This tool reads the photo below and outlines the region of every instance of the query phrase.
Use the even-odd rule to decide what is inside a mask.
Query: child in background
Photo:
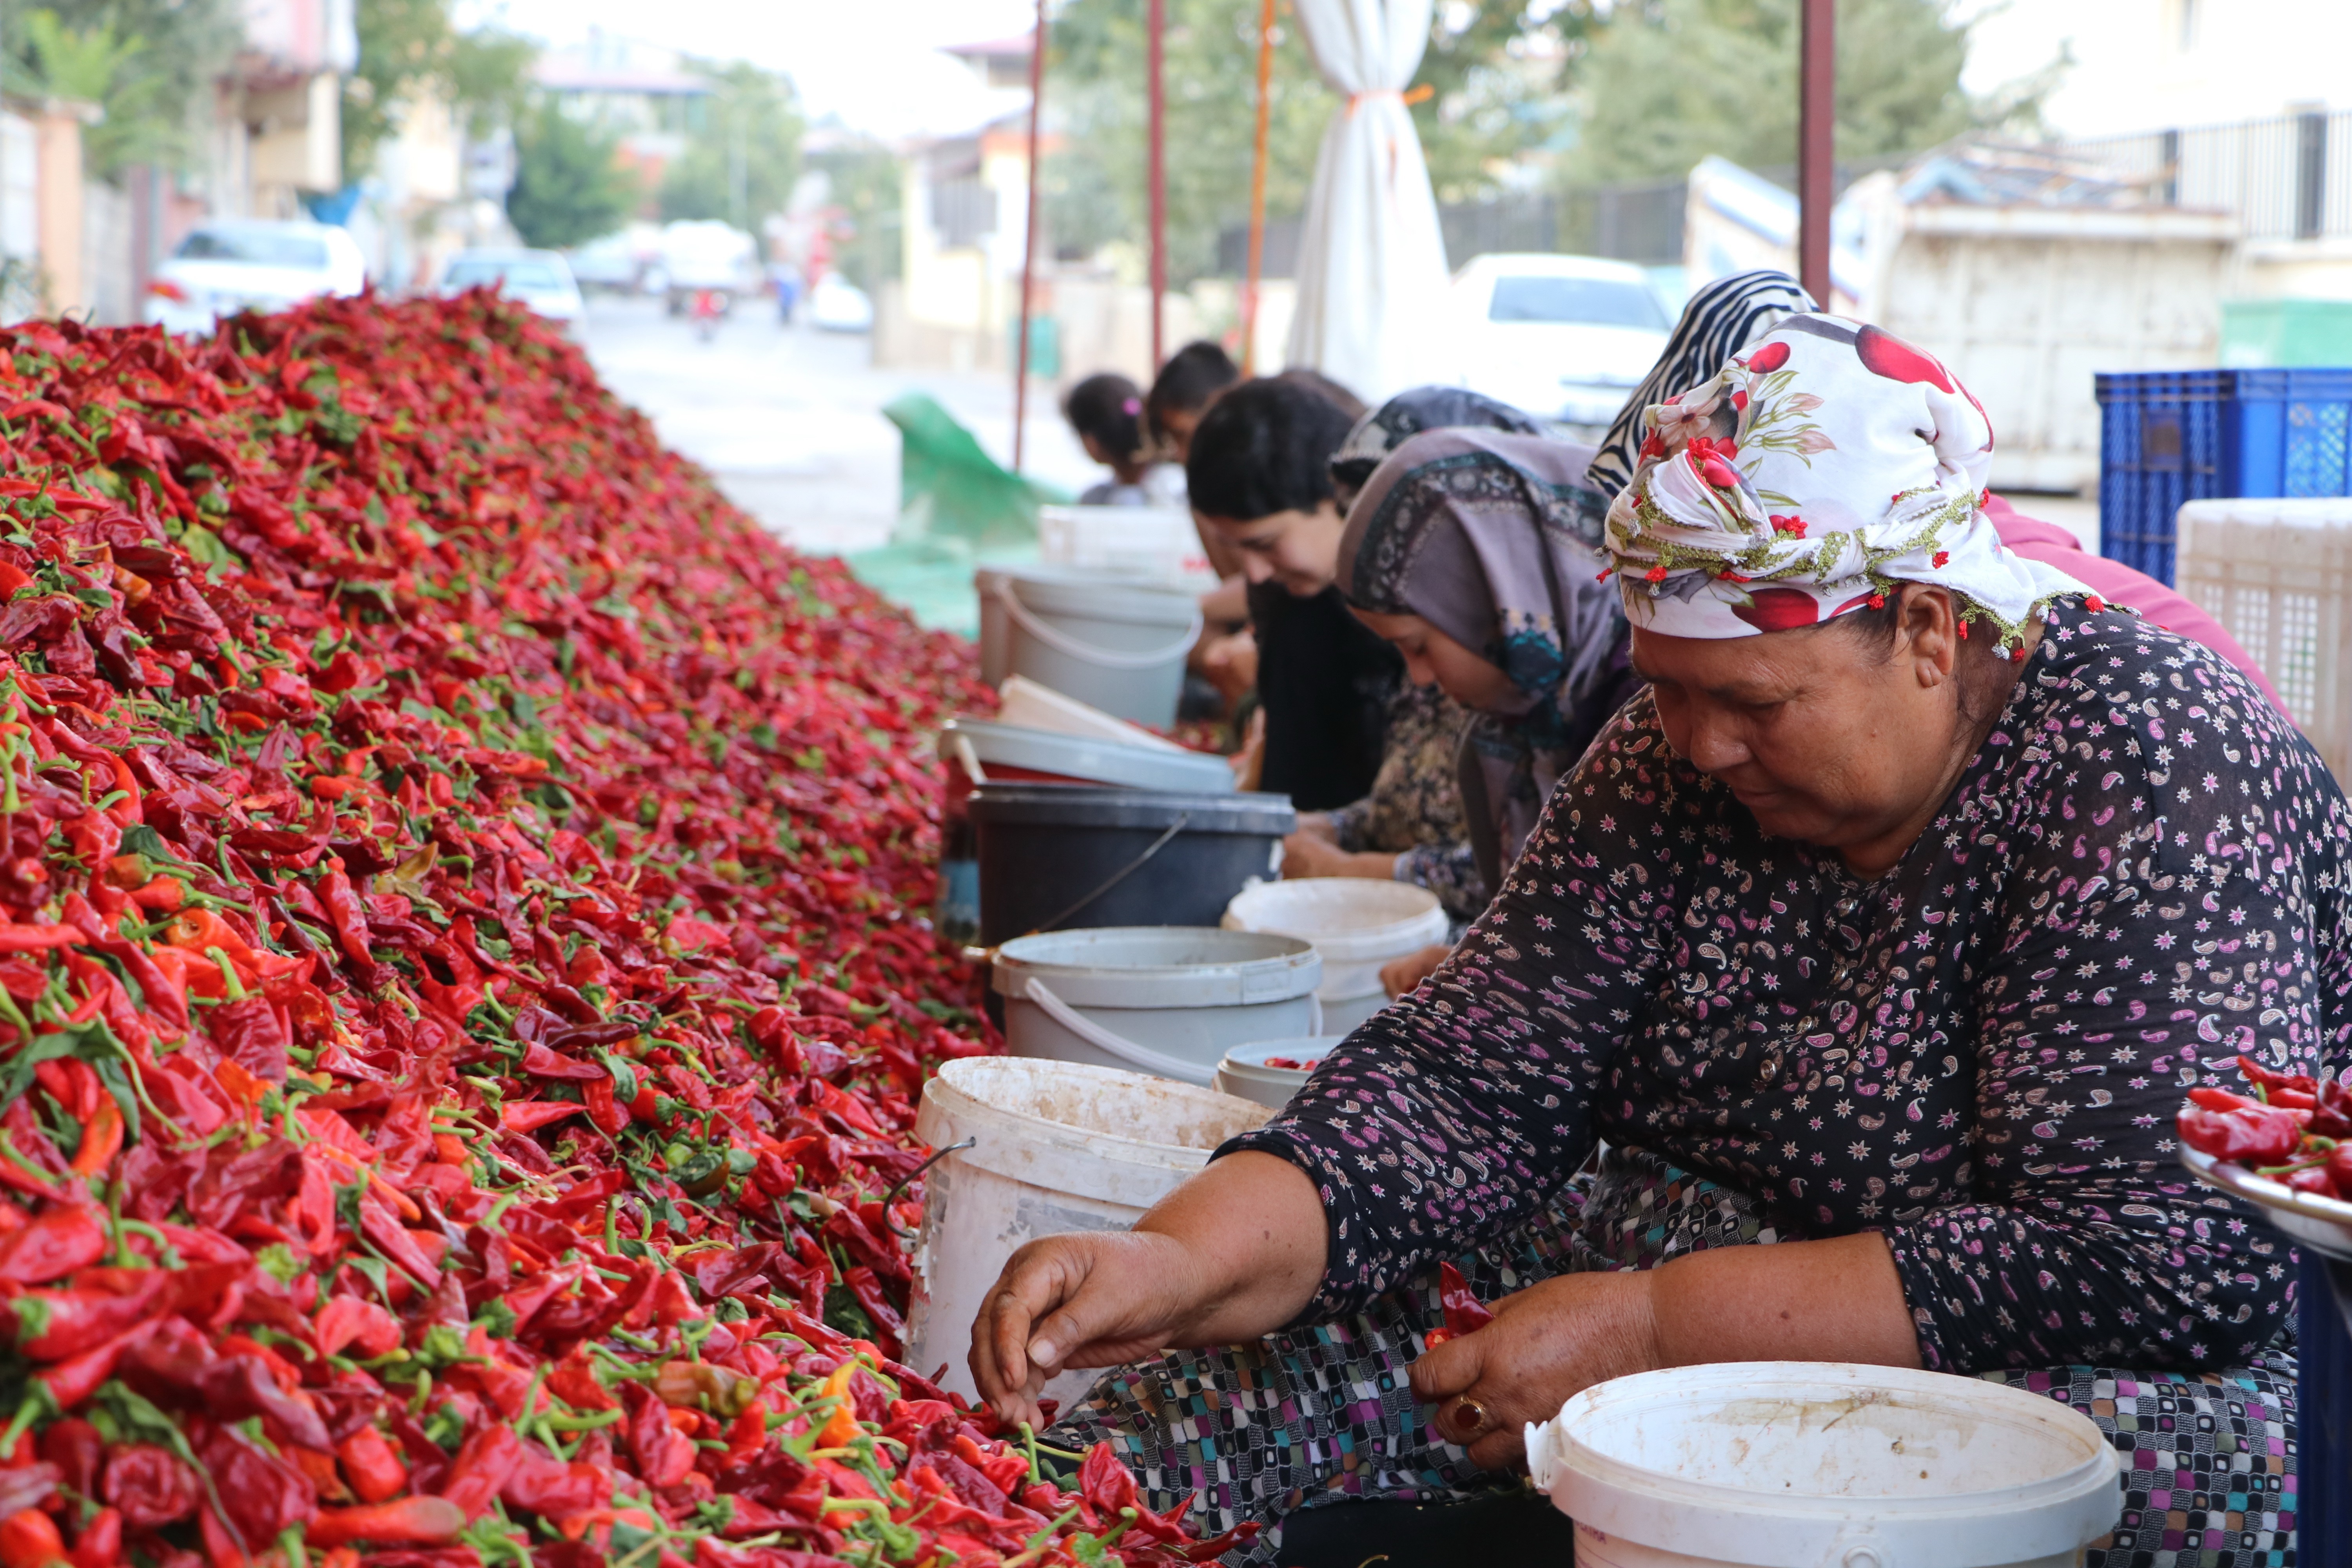
[[[1181,488],[1170,482],[1155,458],[1145,431],[1143,392],[1125,376],[1105,372],[1087,377],[1072,388],[1063,404],[1065,416],[1089,457],[1111,469],[1112,478],[1087,488],[1077,499],[1084,505],[1163,506],[1181,504]]]

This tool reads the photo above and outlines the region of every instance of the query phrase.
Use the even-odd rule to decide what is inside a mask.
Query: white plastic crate
[[[2177,584],[2182,593],[2221,623],[2259,663],[2289,710],[2341,782],[2352,782],[2352,498],[2272,499],[2240,498],[2184,503],[2178,514]]]
[[[1040,509],[1039,559],[1051,563],[1148,578],[1205,592],[1217,582],[1203,550],[1191,511],[1182,508],[1045,505]]]

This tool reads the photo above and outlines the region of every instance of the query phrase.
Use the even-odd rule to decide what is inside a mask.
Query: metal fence
[[[1440,205],[1439,215],[1449,265],[1457,267],[1475,257],[1492,253],[1566,252],[1616,258],[1653,265],[1681,261],[1686,182],[1675,180],[1596,187],[1572,187],[1558,193],[1502,197],[1485,202]],[[1269,217],[1265,235],[1264,275],[1270,278],[1295,277],[1302,225],[1298,216]],[[1247,226],[1227,226],[1219,235],[1218,265],[1221,275],[1241,276],[1247,255]]]
[[[2063,142],[2060,149],[2147,182],[2159,199],[2180,207],[2226,210],[2240,216],[2246,238],[2261,240],[2311,239],[2352,234],[2352,111],[2315,111],[2229,124]]]

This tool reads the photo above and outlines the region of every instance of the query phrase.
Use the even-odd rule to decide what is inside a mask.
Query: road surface
[[[709,343],[699,341],[691,321],[667,317],[656,300],[599,296],[592,300],[580,334],[599,373],[612,391],[652,417],[665,442],[709,468],[730,498],[793,546],[814,553],[842,553],[886,542],[898,511],[898,434],[879,410],[907,390],[926,390],[969,428],[997,460],[1009,465],[1013,426],[1011,377],[953,372],[876,369],[866,336],[780,326],[772,305],[760,300],[741,305]],[[1069,433],[1049,390],[1033,384],[1028,414],[1027,469],[1034,478],[1074,490],[1102,476]]]

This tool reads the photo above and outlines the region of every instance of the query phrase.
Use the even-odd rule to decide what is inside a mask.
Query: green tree
[[[1505,166],[1563,139],[1566,71],[1591,24],[1591,0],[1460,0],[1440,6],[1418,81],[1433,91],[1413,111],[1441,200],[1469,199],[1493,190]],[[1146,223],[1143,4],[1139,0],[1072,0],[1054,17],[1046,100],[1049,130],[1059,144],[1041,174],[1047,228],[1057,248],[1087,252],[1116,239],[1141,243]],[[1214,269],[1219,232],[1247,220],[1256,98],[1255,79],[1260,0],[1168,0],[1165,44],[1168,217],[1171,277],[1180,284]],[[1339,100],[1323,83],[1294,18],[1278,14],[1270,102],[1266,211],[1278,217],[1304,210],[1322,137]]]
[[[802,117],[790,82],[742,61],[702,69],[715,88],[684,152],[665,169],[658,199],[664,219],[719,219],[753,232],[764,217],[784,211],[799,173]]]
[[[1621,5],[1593,38],[1585,76],[1591,85],[1580,146],[1569,161],[1575,179],[1599,182],[1679,176],[1710,153],[1752,168],[1790,165],[1796,159],[1798,0],[1648,0],[1643,5]],[[1958,85],[1969,41],[1966,24],[1954,24],[1947,0],[1838,0],[1835,150],[1840,159],[1855,160],[1919,152],[1982,124],[2032,114],[2048,81],[1979,102]]]
[[[345,184],[356,183],[373,168],[379,145],[398,132],[404,105],[431,93],[450,103],[468,134],[479,137],[513,120],[520,110],[534,47],[526,40],[491,27],[460,34],[452,26],[450,0],[357,0],[358,64],[342,86],[341,151]]]
[[[1047,237],[1059,249],[1090,251],[1116,239],[1143,245],[1147,223],[1144,5],[1138,0],[1073,0],[1052,21],[1046,95],[1049,132],[1058,144],[1041,173]],[[1259,0],[1168,0],[1164,45],[1167,224],[1171,280],[1180,285],[1215,270],[1220,229],[1247,219],[1254,125]],[[1321,135],[1338,100],[1321,82],[1294,20],[1279,23],[1271,97],[1267,210],[1277,216],[1303,209]]]
[[[637,181],[615,162],[619,137],[603,127],[585,125],[562,112],[552,101],[543,101],[526,113],[517,127],[517,175],[507,203],[509,218],[529,246],[558,248],[577,245],[615,230],[625,219],[637,200]]]
[[[75,98],[98,103],[105,113],[84,135],[85,166],[96,176],[111,179],[128,165],[145,163],[177,171],[194,166],[213,100],[215,81],[237,47],[237,17],[232,0],[57,0],[41,7],[0,6],[0,85],[22,98]]]
[[[1486,0],[1437,7],[1432,37],[1415,81],[1432,92],[1413,111],[1435,192],[1441,203],[1470,202],[1493,194],[1513,166],[1553,154],[1573,140],[1571,81],[1596,26],[1591,0]]]

